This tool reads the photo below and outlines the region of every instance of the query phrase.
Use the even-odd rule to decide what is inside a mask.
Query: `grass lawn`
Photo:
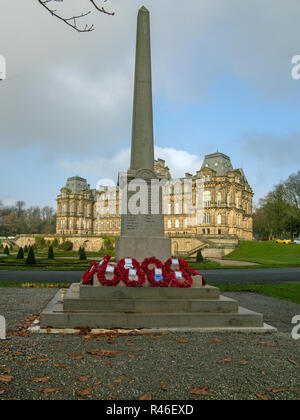
[[[23,260],[17,259],[17,252],[12,252],[7,256],[0,256],[0,270],[29,270],[64,271],[86,271],[90,265],[90,262],[95,261],[99,261],[105,255],[109,254],[114,256],[114,251],[98,252],[86,252],[88,260],[79,260],[78,252],[70,251],[66,251],[55,249],[54,252],[54,260],[48,259],[48,249],[44,249],[40,250],[35,250],[35,255],[37,264],[33,265],[26,265],[27,253]]]
[[[248,284],[243,285],[227,284],[215,285],[220,288],[221,292],[253,292],[276,298],[289,301],[300,304],[300,283],[292,284],[274,284],[258,285],[254,284],[246,285]]]
[[[275,241],[258,242],[252,241],[242,241],[237,249],[222,259],[228,260],[245,261],[261,264],[265,266],[279,267],[300,266],[300,245],[294,245],[290,244],[288,245],[276,244]]]

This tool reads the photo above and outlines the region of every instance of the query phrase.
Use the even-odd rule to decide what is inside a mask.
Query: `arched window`
[[[67,209],[66,204],[63,204],[62,209],[63,216],[65,216],[67,211]]]
[[[221,206],[222,202],[222,196],[221,192],[218,192],[217,194],[217,198],[218,206]]]
[[[209,191],[204,191],[203,196],[203,200],[205,208],[206,207],[210,207],[211,203],[211,192]]]
[[[178,219],[176,219],[175,224],[175,228],[179,228],[180,224]]]
[[[217,220],[218,225],[221,225],[222,223],[222,216],[223,215],[219,214],[218,213]]]

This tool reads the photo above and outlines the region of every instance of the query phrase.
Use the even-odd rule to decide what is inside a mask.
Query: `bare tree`
[[[70,17],[65,17],[61,16],[59,12],[51,7],[50,3],[55,2],[62,2],[65,0],[38,0],[39,3],[53,16],[57,18],[78,32],[90,32],[94,30],[94,24],[90,25],[85,24],[84,26],[78,26],[78,21],[92,13],[91,9],[78,15],[74,15]],[[112,16],[116,13],[107,11],[103,6],[98,6],[97,1],[99,4],[99,0],[87,0],[91,5],[92,9],[104,14]],[[108,0],[100,0],[105,3]]]

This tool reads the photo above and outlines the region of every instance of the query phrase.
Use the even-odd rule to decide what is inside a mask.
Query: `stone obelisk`
[[[153,126],[152,87],[151,62],[150,17],[149,11],[143,6],[138,12],[137,32],[135,74],[131,155],[131,163],[130,168],[127,172],[125,186],[119,175],[119,182],[123,198],[123,213],[121,219],[121,234],[116,243],[116,261],[125,258],[136,258],[141,263],[145,257],[155,256],[163,261],[171,257],[171,241],[164,236],[164,221],[162,201],[162,190],[153,188],[160,181],[160,177],[154,172],[154,149]],[[139,194],[140,211],[132,210],[130,206],[130,201],[135,201],[135,194]],[[137,187],[136,192],[134,186],[136,182]]]

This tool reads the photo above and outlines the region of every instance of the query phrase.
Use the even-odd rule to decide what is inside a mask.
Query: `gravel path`
[[[239,299],[242,305],[254,310],[262,311],[266,316],[266,321],[279,328],[279,333],[270,335],[246,334],[206,334],[194,333],[136,336],[102,337],[86,339],[82,336],[42,335],[21,336],[9,334],[7,341],[0,341],[0,375],[7,375],[13,377],[10,382],[0,382],[0,399],[120,399],[136,400],[144,394],[151,393],[153,399],[187,400],[192,399],[256,399],[264,397],[271,399],[300,399],[300,393],[300,341],[291,340],[291,318],[300,312],[300,305],[248,293],[226,293],[226,295]],[[38,313],[57,291],[49,289],[23,289],[1,288],[0,293],[0,314],[6,316],[9,330],[14,330],[23,319],[34,313]],[[118,352],[111,358],[87,352],[94,349],[114,351]],[[212,395],[207,396],[191,394],[189,390],[203,388]],[[33,382],[33,378],[46,378],[42,383]],[[84,391],[87,395],[79,397],[79,391]]]

